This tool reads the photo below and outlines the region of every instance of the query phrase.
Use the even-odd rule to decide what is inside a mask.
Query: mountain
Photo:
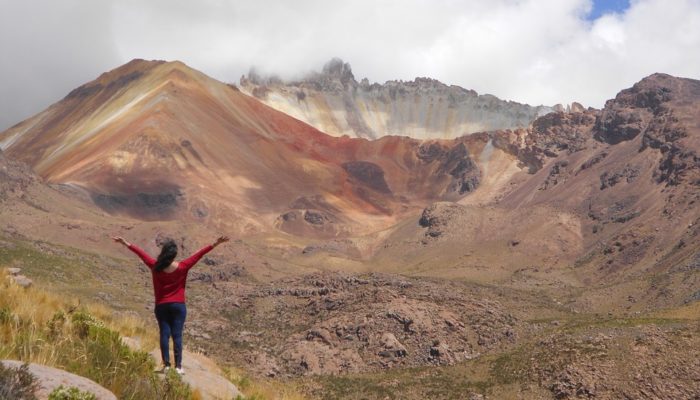
[[[223,84],[178,62],[134,60],[80,87],[44,111],[0,134],[0,262],[22,264],[34,280],[47,277],[53,284],[143,312],[150,299],[143,287],[148,271],[114,274],[127,263],[118,248],[108,246],[108,234],[123,234],[154,253],[158,239],[171,233],[186,253],[220,230],[237,238],[210,256],[192,273],[189,339],[218,358],[257,374],[294,379],[316,397],[441,398],[487,395],[494,398],[653,398],[693,398],[698,391],[697,356],[700,283],[700,81],[656,73],[625,89],[600,110],[577,107],[547,113],[518,128],[496,129],[448,139],[334,137],[269,106],[235,86]],[[353,82],[343,63],[338,74]],[[36,260],[49,260],[50,269]]]
[[[552,113],[537,119],[529,129],[490,132],[493,146],[517,158],[521,168],[511,175],[505,190],[487,204],[476,202],[483,187],[456,203],[436,203],[404,224],[398,225],[375,256],[375,261],[384,265],[391,271],[411,270],[422,275],[453,277],[465,276],[486,281],[514,279],[519,274],[526,274],[529,279],[517,279],[518,286],[529,280],[569,285],[627,284],[635,288],[601,288],[600,296],[591,293],[582,300],[589,308],[592,302],[622,304],[640,308],[649,301],[656,306],[683,303],[697,297],[699,279],[687,270],[698,263],[700,223],[700,127],[700,81],[654,74],[621,92],[602,109],[571,113]],[[663,284],[650,282],[654,276],[663,276]],[[627,302],[627,296],[634,296],[636,304]],[[479,270],[488,265],[489,275]],[[417,267],[431,263],[431,269]],[[410,240],[413,246],[402,245]]]
[[[405,137],[388,137],[378,141],[349,138],[333,138],[242,93],[234,86],[223,84],[178,62],[168,62],[134,60],[76,89],[46,110],[0,134],[0,147],[12,158],[27,163],[47,182],[68,185],[84,190],[97,204],[110,213],[129,215],[145,220],[183,220],[198,221],[234,232],[264,232],[277,227],[284,231],[309,236],[327,237],[381,229],[432,200],[460,198],[478,186],[479,170],[472,158],[487,142],[484,135],[449,141],[423,142]]]
[[[334,58],[326,64],[320,73],[312,73],[298,81],[286,82],[274,77],[262,77],[254,71],[240,79],[240,89],[270,106],[309,124],[330,135],[375,139],[389,135],[408,136],[421,139],[450,139],[471,133],[502,129],[526,128],[535,118],[553,111],[553,107],[539,106],[535,107],[510,101],[503,101],[492,95],[479,95],[474,91],[455,86],[449,86],[431,78],[416,78],[413,82],[389,81],[383,84],[371,83],[365,78],[359,82],[355,80],[349,64]]]

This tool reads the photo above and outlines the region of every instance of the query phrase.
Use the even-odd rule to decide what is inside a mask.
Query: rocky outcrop
[[[226,310],[236,316],[219,329],[213,327],[209,335],[227,338],[219,343],[230,343],[232,352],[253,370],[265,375],[290,376],[369,371],[400,367],[427,365],[447,365],[473,358],[511,343],[516,339],[520,323],[497,302],[475,297],[447,284],[380,274],[360,275],[336,273],[318,273],[301,277],[286,279],[259,286],[241,297],[234,309]],[[264,336],[257,334],[262,327],[266,327]]]
[[[609,100],[596,121],[595,132],[596,139],[609,144],[615,144],[634,139],[642,135],[640,152],[648,148],[659,150],[663,157],[654,175],[658,182],[676,186],[683,181],[696,181],[700,176],[700,145],[698,138],[692,135],[689,129],[697,130],[696,126],[688,123],[696,112],[700,98],[700,81],[673,77],[665,74],[653,74],[634,85],[632,88],[621,91],[615,99]]]
[[[640,173],[640,168],[628,165],[626,165],[622,170],[611,172],[605,171],[600,177],[600,183],[601,181],[600,189],[603,190],[614,186],[623,180],[627,183],[631,183],[635,181],[638,177]]]
[[[375,191],[386,194],[390,194],[391,192],[384,178],[384,172],[381,167],[373,163],[365,161],[354,161],[342,164],[343,169],[348,173],[350,177],[354,179],[359,183]]]
[[[311,73],[300,81],[285,82],[275,77],[262,77],[253,71],[240,79],[241,89],[269,105],[310,124],[320,130],[334,136],[344,135],[374,139],[388,135],[404,135],[422,139],[453,138],[469,133],[501,129],[525,128],[537,117],[552,111],[550,107],[539,106],[535,107],[510,101],[503,101],[491,95],[479,95],[474,91],[455,86],[449,86],[431,78],[416,78],[413,82],[389,81],[383,84],[371,83],[365,78],[358,82],[353,75],[350,65],[338,59],[333,59],[325,65],[321,73]]]
[[[655,74],[639,82],[629,89],[622,90],[614,99],[608,100],[596,121],[595,132],[596,139],[610,144],[614,144],[633,139],[646,129],[650,121],[655,117],[666,113],[667,109],[664,104],[673,98],[672,88],[662,82],[671,76],[660,74]]]
[[[595,123],[598,111],[591,109],[580,112],[556,112],[548,114],[535,120],[530,128],[510,131],[500,131],[491,133],[493,146],[516,156],[524,167],[528,168],[529,172],[533,173],[541,169],[549,158],[554,158],[561,154],[567,155],[586,149],[586,142],[591,139],[591,131]]]
[[[424,209],[418,222],[421,227],[427,228],[425,234],[426,238],[437,238],[450,233],[450,225],[459,223],[459,217],[463,215],[467,212],[465,207],[455,203],[447,202],[437,202]]]
[[[480,172],[476,164],[471,158],[467,149],[464,143],[459,143],[447,152],[441,163],[438,173],[444,174],[448,174],[453,178],[451,183],[447,189],[447,193],[453,193],[460,195],[474,191],[478,187],[480,180]]]

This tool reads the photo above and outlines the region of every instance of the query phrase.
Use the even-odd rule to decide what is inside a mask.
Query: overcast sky
[[[417,76],[425,76],[506,99],[535,105],[577,102],[598,108],[620,90],[656,71],[700,80],[700,0],[398,0],[392,1],[372,0],[338,1],[333,0],[253,1],[193,0],[0,0],[0,131],[40,111],[66,95],[70,90],[134,58],[179,60],[219,80],[235,82],[254,65],[262,71],[291,78],[322,67],[331,57],[339,57],[351,64],[356,78],[379,82],[394,79],[411,80]]]

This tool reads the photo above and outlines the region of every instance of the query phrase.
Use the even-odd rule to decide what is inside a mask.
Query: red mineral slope
[[[178,62],[134,60],[76,89],[48,109],[0,134],[0,146],[9,157],[28,163],[49,183],[69,184],[86,190],[95,203],[111,213],[126,214],[146,220],[182,219],[200,221],[237,232],[262,232],[276,227],[291,233],[325,237],[364,232],[384,227],[433,200],[459,198],[476,187],[480,174],[471,154],[486,145],[485,135],[457,140],[424,142],[402,137],[388,137],[378,141],[331,137],[238,91],[236,87],[219,82]]]

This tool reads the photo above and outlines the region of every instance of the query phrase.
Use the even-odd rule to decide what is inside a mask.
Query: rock
[[[565,160],[555,162],[551,168],[547,177],[544,182],[540,185],[539,190],[546,190],[558,184],[563,182],[566,178],[566,173],[569,162]]]
[[[285,377],[331,374],[361,371],[370,372],[388,368],[451,364],[502,348],[503,343],[513,343],[519,324],[499,303],[471,295],[444,283],[431,282],[399,276],[373,273],[362,275],[334,272],[323,272],[281,279],[252,288],[241,300],[239,309],[225,304],[225,311],[239,316],[216,334],[217,343],[204,344],[210,352],[220,351],[221,344],[236,343],[240,362],[246,364],[258,374]],[[222,307],[221,300],[214,296],[207,301],[212,310]],[[264,303],[266,313],[257,312]],[[433,353],[430,357],[431,344],[436,340]],[[477,337],[484,345],[476,345]],[[266,332],[264,338],[258,332]]]
[[[628,183],[634,182],[640,174],[640,168],[627,165],[621,170],[613,172],[605,171],[600,177],[600,183],[601,181],[600,189],[603,190],[614,186],[623,180]]]
[[[353,161],[341,164],[343,168],[348,174],[348,175],[358,182],[379,193],[390,194],[391,191],[385,179],[384,170],[379,165],[365,161]]]
[[[405,346],[391,333],[385,332],[381,337],[379,342],[384,350],[380,351],[379,355],[383,357],[404,357],[408,354]]]
[[[436,360],[441,362],[450,364],[454,361],[449,347],[444,341],[435,340],[432,345],[430,349],[430,357]]]
[[[436,238],[442,236],[449,231],[449,226],[455,223],[459,223],[459,217],[466,214],[466,208],[456,203],[446,202],[437,202],[423,210],[423,212],[419,221],[419,225],[423,227],[428,228],[425,234],[426,237]]]
[[[330,217],[321,212],[313,210],[306,210],[304,213],[304,220],[309,223],[315,225],[322,225],[328,222],[331,222],[332,220]]]
[[[203,355],[183,350],[183,368],[186,374],[181,377],[183,381],[190,385],[192,389],[198,391],[202,400],[209,400],[228,399],[235,398],[241,394],[235,385],[225,378],[221,370],[214,362]],[[159,362],[161,358],[159,349],[151,351],[150,355]]]
[[[520,129],[513,131],[498,131],[490,134],[494,147],[498,148],[517,157],[523,166],[528,168],[529,173],[534,174],[546,164],[546,159],[556,157],[561,153],[569,154],[580,151],[586,148],[599,111],[595,110],[588,110],[579,113],[575,112],[570,113],[562,112],[550,113],[534,120],[530,129]]]
[[[15,283],[20,286],[24,288],[28,288],[32,286],[33,282],[32,280],[23,275],[17,275],[13,277]]]
[[[586,111],[586,109],[584,107],[584,106],[577,102],[572,102],[570,108],[570,112],[577,113],[581,113]]]
[[[333,339],[331,333],[325,329],[320,328],[318,329],[314,329],[310,330],[307,334],[306,339],[310,341],[319,340],[323,343],[331,347]]]
[[[89,379],[52,367],[31,363],[29,366],[29,372],[36,376],[39,384],[39,388],[36,394],[39,400],[43,400],[48,399],[48,396],[53,390],[62,385],[65,387],[75,387],[82,391],[85,391],[94,394],[98,400],[117,400],[116,396],[108,390]],[[21,367],[23,363],[19,361],[11,360],[1,360],[0,362],[8,367],[17,368]]]
[[[617,144],[624,141],[632,140],[643,131],[650,117],[646,114],[637,110],[609,108],[606,104],[606,109],[604,109],[596,122],[596,138],[609,144]]]
[[[446,153],[440,160],[440,166],[437,172],[439,174],[450,175],[453,179],[447,189],[448,194],[462,195],[476,190],[480,182],[480,171],[477,165],[471,158],[469,152],[463,142],[461,142]]]
[[[15,276],[19,274],[21,271],[21,269],[19,268],[7,268],[7,272],[11,275]]]

